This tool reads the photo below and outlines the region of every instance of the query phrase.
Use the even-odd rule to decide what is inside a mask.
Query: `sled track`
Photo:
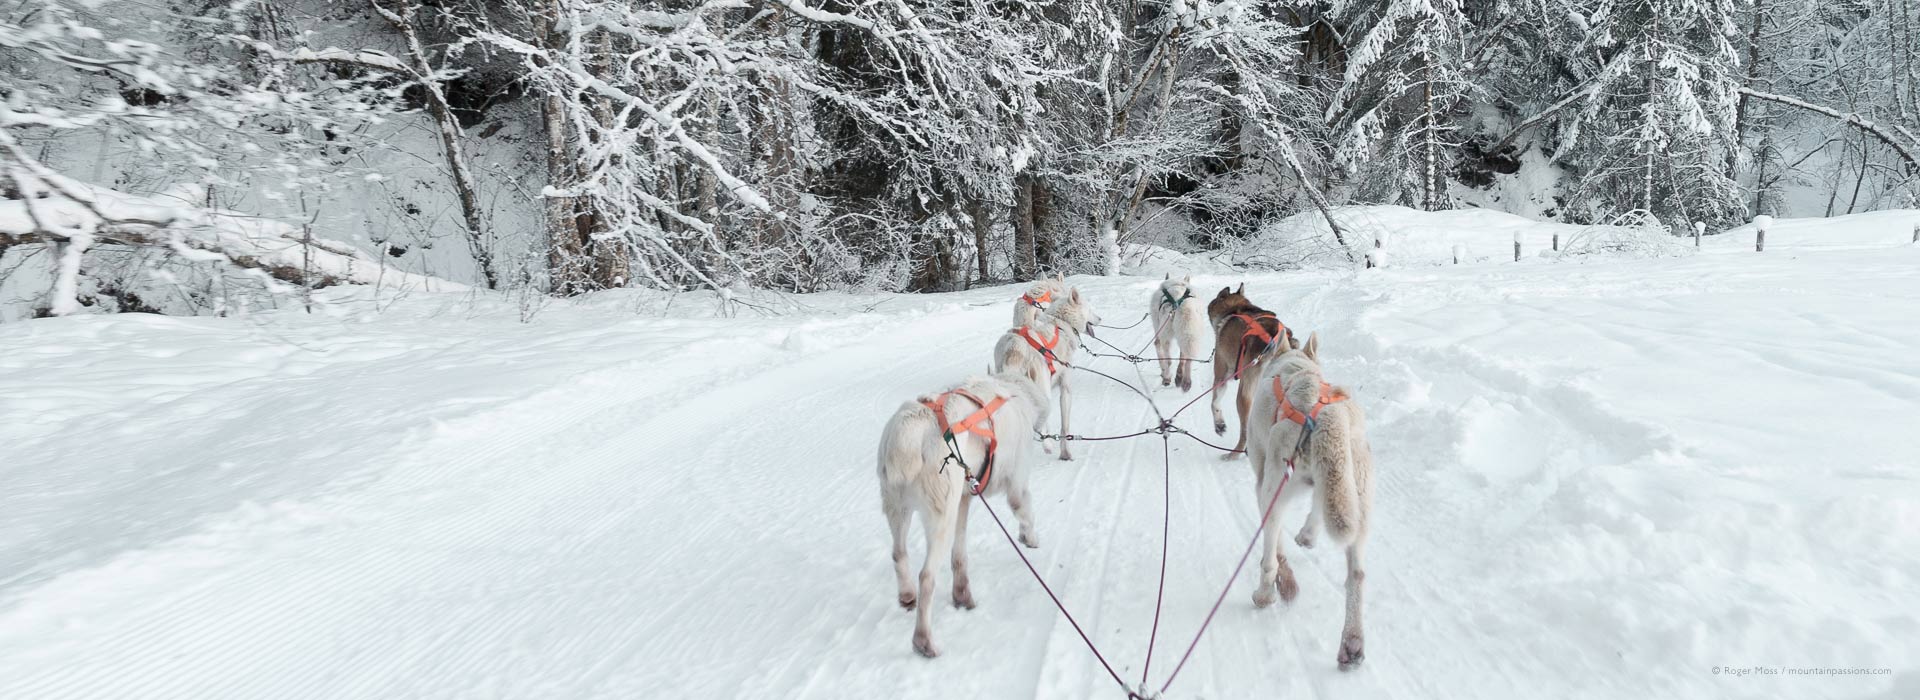
[[[900,404],[982,370],[1007,320],[1007,299],[979,292],[983,306],[952,302],[828,322],[767,320],[749,330],[666,332],[626,354],[563,333],[467,354],[453,341],[398,355],[359,347],[364,364],[314,368],[302,388],[361,376],[370,390],[435,365],[473,365],[476,377],[530,363],[596,360],[525,380],[515,394],[430,394],[429,419],[340,453],[296,446],[288,470],[318,469],[329,454],[353,464],[200,513],[48,559],[34,541],[0,541],[0,698],[70,699],[708,697],[1095,698],[1121,695],[987,520],[975,517],[968,545],[978,609],[961,612],[934,596],[942,658],[928,662],[911,652],[912,615],[896,605],[872,458],[879,427]],[[1821,303],[1786,315],[1716,297],[1644,301],[1644,264],[1469,275],[1450,270],[1251,277],[1248,292],[1299,332],[1320,332],[1326,372],[1365,408],[1376,459],[1374,519],[1367,547],[1366,664],[1352,673],[1335,670],[1346,571],[1338,551],[1283,545],[1301,586],[1292,604],[1256,611],[1247,599],[1258,568],[1244,571],[1166,698],[1701,697],[1737,691],[1701,669],[1716,663],[1793,663],[1795,659],[1717,659],[1731,634],[1773,653],[1811,637],[1869,663],[1911,656],[1911,643],[1891,632],[1920,619],[1891,595],[1920,565],[1898,545],[1910,486],[1897,444],[1869,441],[1878,462],[1795,463],[1789,473],[1847,479],[1824,501],[1778,486],[1800,484],[1674,427],[1687,417],[1620,402],[1592,377],[1681,343],[1706,343],[1753,376],[1843,394],[1880,410],[1920,401],[1920,381],[1887,356],[1920,340],[1897,316],[1858,312],[1852,261]],[[1171,671],[1260,518],[1246,462],[1175,437],[1166,458],[1151,435],[1119,442],[1076,442],[1076,462],[1043,459],[1032,472],[1039,538],[1032,560],[1129,685],[1141,675],[1154,613],[1165,502],[1167,577],[1149,688]],[[1157,422],[1133,391],[1084,374],[1074,378],[1077,435],[1124,435]],[[1103,316],[1130,320],[1146,302],[1152,281],[1112,279],[1082,283]],[[191,416],[249,386],[213,371],[153,412]],[[1100,357],[1087,362],[1173,406],[1195,395],[1157,386],[1159,369]],[[1779,275],[1707,277],[1682,260],[1661,289],[1777,287]],[[1739,686],[1737,692],[1815,698],[1888,697],[1886,685]],[[1614,364],[1496,356],[1482,348],[1588,347]],[[1701,304],[1753,314],[1715,326],[1684,323]],[[1196,404],[1176,424],[1212,441],[1210,416]],[[1805,571],[1822,571],[1824,599],[1793,600]],[[1744,343],[1754,328],[1794,341],[1793,353]],[[247,449],[338,436],[244,435]],[[1128,349],[1148,341],[1145,325],[1106,338]],[[1853,538],[1815,543],[1792,533],[1837,530]],[[1274,516],[1292,533],[1307,512],[1298,505]],[[1527,332],[1558,334],[1556,346],[1512,341]],[[150,515],[139,509],[107,528],[118,533]],[[1842,566],[1817,558],[1830,546],[1849,554]],[[1744,425],[1754,440],[1781,424]],[[1552,326],[1564,307],[1580,324]],[[69,438],[51,431],[32,450]],[[1197,280],[1202,293],[1230,280]]]

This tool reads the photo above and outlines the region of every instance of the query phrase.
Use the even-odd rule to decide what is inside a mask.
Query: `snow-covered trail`
[[[0,698],[147,698],[1118,697],[1112,683],[981,512],[969,536],[977,609],[935,611],[944,657],[928,662],[911,652],[912,615],[896,607],[872,460],[879,425],[904,401],[982,369],[1010,313],[1006,290],[979,290],[909,309],[755,321],[617,321],[467,331],[462,321],[328,326],[226,338],[215,320],[72,319],[0,330],[0,383],[42,372],[34,388],[0,400],[0,436],[15,440],[0,481]],[[1287,548],[1302,586],[1293,605],[1254,611],[1245,571],[1169,697],[1911,697],[1919,655],[1920,447],[1905,428],[1919,403],[1916,250],[1749,259],[1710,254],[1691,259],[1251,277],[1248,292],[1297,328],[1322,332],[1329,375],[1366,405],[1379,471],[1368,556],[1366,666],[1350,674],[1334,670],[1344,570],[1338,551]],[[1157,690],[1230,573],[1259,516],[1246,464],[1175,436],[1164,475],[1159,437],[1076,444],[1077,462],[1040,464],[1033,483],[1042,545],[1033,559],[1128,683],[1139,682],[1157,582],[1163,493],[1171,509],[1166,605],[1149,685]],[[1125,387],[1076,375],[1075,433],[1110,436],[1151,426],[1153,413]],[[144,347],[155,362],[191,357],[154,339],[178,339],[221,358],[162,387],[119,351]],[[1138,317],[1152,281],[1082,280],[1110,324]],[[1892,667],[1895,676],[1722,676],[1715,666]],[[1157,385],[1157,370],[1100,358],[1093,367]],[[1178,423],[1212,440],[1205,400]],[[79,425],[81,412],[134,426],[115,431]],[[1144,325],[1107,338],[1130,349],[1147,341]],[[1166,410],[1188,397],[1153,386]],[[1204,293],[1239,277],[1196,280]]]

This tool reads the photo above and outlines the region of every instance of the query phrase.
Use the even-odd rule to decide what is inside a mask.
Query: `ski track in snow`
[[[0,403],[0,437],[14,444],[1,468],[0,557],[0,698],[293,698],[1120,697],[1119,691],[1021,565],[990,517],[975,507],[968,540],[977,610],[951,608],[944,565],[934,613],[940,660],[912,654],[912,614],[897,607],[872,461],[879,425],[902,403],[985,369],[1012,295],[994,288],[915,310],[751,322],[629,320],[490,336],[454,322],[420,329],[344,324],[317,331],[231,331],[231,322],[118,317],[13,325],[0,335],[0,381],[35,380]],[[1338,550],[1284,545],[1301,587],[1292,604],[1253,610],[1251,560],[1167,698],[1913,697],[1920,581],[1918,444],[1901,427],[1920,401],[1912,250],[1744,260],[1709,254],[1678,260],[1251,276],[1247,292],[1298,330],[1321,333],[1328,374],[1367,408],[1378,473],[1367,563],[1365,667],[1336,671],[1345,568]],[[1128,685],[1139,684],[1158,575],[1163,490],[1171,503],[1165,605],[1148,687],[1156,691],[1178,661],[1260,517],[1246,463],[1174,435],[1164,483],[1159,436],[1075,444],[1076,462],[1043,457],[1032,478],[1040,539],[1032,559]],[[1075,434],[1112,436],[1154,425],[1153,412],[1129,390],[1086,373],[1075,375]],[[1135,319],[1152,280],[1078,280],[1111,324]],[[1712,666],[1891,666],[1898,676],[1728,679]],[[1082,362],[1148,387],[1164,411],[1192,397],[1158,385],[1158,369],[1102,358]],[[1205,399],[1180,414],[1177,424],[1212,442],[1211,421]],[[1131,350],[1151,334],[1145,325],[1106,339]],[[1291,533],[1306,515],[1304,502],[1275,515]],[[1196,279],[1205,293],[1237,277]]]

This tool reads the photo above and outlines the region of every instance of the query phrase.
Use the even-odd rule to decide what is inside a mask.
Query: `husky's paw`
[[[1273,586],[1263,584],[1252,594],[1252,601],[1255,607],[1263,609],[1269,607],[1275,602],[1276,598],[1273,590]]]
[[[1351,670],[1360,666],[1364,658],[1362,634],[1354,633],[1343,638],[1340,651],[1338,657],[1339,669],[1343,671]]]
[[[1280,577],[1276,584],[1281,600],[1285,602],[1290,603],[1297,598],[1299,590],[1297,583],[1289,572],[1287,575]]]
[[[1174,383],[1169,379],[1163,376],[1161,386],[1163,387],[1170,386]]]
[[[1221,461],[1228,462],[1235,461],[1245,454],[1243,452],[1235,451],[1237,452],[1227,452],[1221,456]]]
[[[1309,549],[1314,547],[1315,538],[1313,531],[1310,529],[1304,529],[1296,536],[1295,541],[1300,547]]]
[[[1063,448],[1060,453],[1059,460],[1064,461],[1073,461],[1073,457],[1067,449]]]
[[[975,601],[968,587],[956,586],[952,592],[953,603],[956,608],[971,610],[976,607]]]
[[[1190,391],[1192,387],[1191,380],[1186,378],[1177,379],[1176,381],[1177,388],[1182,392]]]
[[[1021,544],[1030,549],[1035,549],[1040,547],[1040,543],[1037,535],[1030,533],[1022,533],[1018,538]]]
[[[914,649],[922,656],[930,659],[938,657],[940,653],[939,649],[934,645],[929,632],[921,631],[916,631],[913,640]]]
[[[1040,441],[1044,453],[1049,455],[1054,454],[1055,450],[1053,446],[1052,441],[1044,439]]]
[[[1217,435],[1224,435],[1226,431],[1226,425],[1224,420],[1217,419],[1214,424],[1214,430]]]
[[[910,591],[906,592],[902,592],[898,594],[898,602],[901,607],[906,610],[911,610],[915,609],[917,601],[916,593]]]

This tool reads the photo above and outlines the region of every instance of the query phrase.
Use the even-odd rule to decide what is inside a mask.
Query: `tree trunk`
[[[1053,228],[1048,224],[1052,220],[1053,210],[1052,193],[1050,188],[1042,178],[1035,176],[1030,178],[1031,198],[1032,237],[1034,241],[1036,265],[1036,273],[1060,269],[1059,243],[1053,234]]]
[[[909,283],[909,291],[922,292],[948,291],[954,288],[953,282],[957,277],[950,230],[931,234],[932,238],[928,242],[931,246],[930,254],[921,260]]]
[[[587,279],[585,241],[575,216],[577,197],[546,196],[544,200],[544,215],[548,240],[549,289],[553,294],[572,295],[585,291]],[[551,91],[542,98],[542,122],[545,140],[547,181],[550,191],[567,191],[576,185],[569,145],[569,130],[566,122],[564,96],[556,91]],[[535,39],[544,50],[560,50],[563,41],[557,28],[558,1],[548,0],[533,17]]]
[[[988,199],[984,197],[976,197],[969,200],[968,214],[972,221],[975,242],[976,258],[979,280],[983,283],[991,279],[989,245],[993,225],[992,212]]]
[[[1023,174],[1016,177],[1014,185],[1013,238],[1014,253],[1012,263],[1014,276],[1020,283],[1038,278],[1038,265],[1034,210],[1034,177]]]
[[[1747,38],[1746,72],[1741,86],[1750,90],[1754,88],[1759,74],[1761,35],[1767,15],[1766,0],[1754,0],[1753,23]],[[1737,179],[1738,155],[1740,149],[1744,147],[1748,139],[1747,132],[1750,126],[1751,93],[1741,92],[1737,101],[1733,132],[1736,146],[1728,155],[1727,172],[1730,179]],[[1765,165],[1758,160],[1764,157],[1764,152],[1755,152],[1756,167],[1763,169]],[[1756,203],[1755,214],[1760,213]],[[1760,184],[1756,178],[1756,187]]]
[[[1430,53],[1423,69],[1426,78],[1423,85],[1425,140],[1424,149],[1425,171],[1423,180],[1424,188],[1424,210],[1431,211],[1438,209],[1439,174],[1437,161],[1438,153],[1435,130],[1437,126],[1433,94],[1431,59]]]
[[[492,241],[479,200],[477,184],[468,166],[462,140],[464,134],[439,84],[432,79],[434,71],[425,48],[414,25],[417,6],[411,1],[404,3],[399,14],[389,10],[378,0],[369,0],[376,11],[404,35],[411,66],[426,97],[427,110],[436,123],[438,133],[460,206],[470,248],[488,289],[498,289],[498,280],[492,255]]]
[[[1647,56],[1643,116],[1644,121],[1642,139],[1645,160],[1642,185],[1641,210],[1652,216],[1655,184],[1655,161],[1659,146],[1655,124],[1656,116],[1657,75],[1660,59],[1659,54],[1650,43],[1646,52]],[[1656,38],[1660,38],[1660,27],[1656,19],[1652,35]]]
[[[579,228],[578,235],[582,236],[591,257],[591,284],[596,289],[622,288],[629,282],[631,267],[631,251],[625,240],[616,240],[611,237],[609,223],[596,207],[589,206],[582,214],[589,223]],[[613,34],[605,29],[595,30],[589,45],[592,51],[590,69],[597,79],[610,80],[613,50]],[[597,93],[592,99],[592,113],[601,130],[611,130],[614,126],[614,112],[610,99]],[[619,159],[621,154],[609,154],[609,159]]]

